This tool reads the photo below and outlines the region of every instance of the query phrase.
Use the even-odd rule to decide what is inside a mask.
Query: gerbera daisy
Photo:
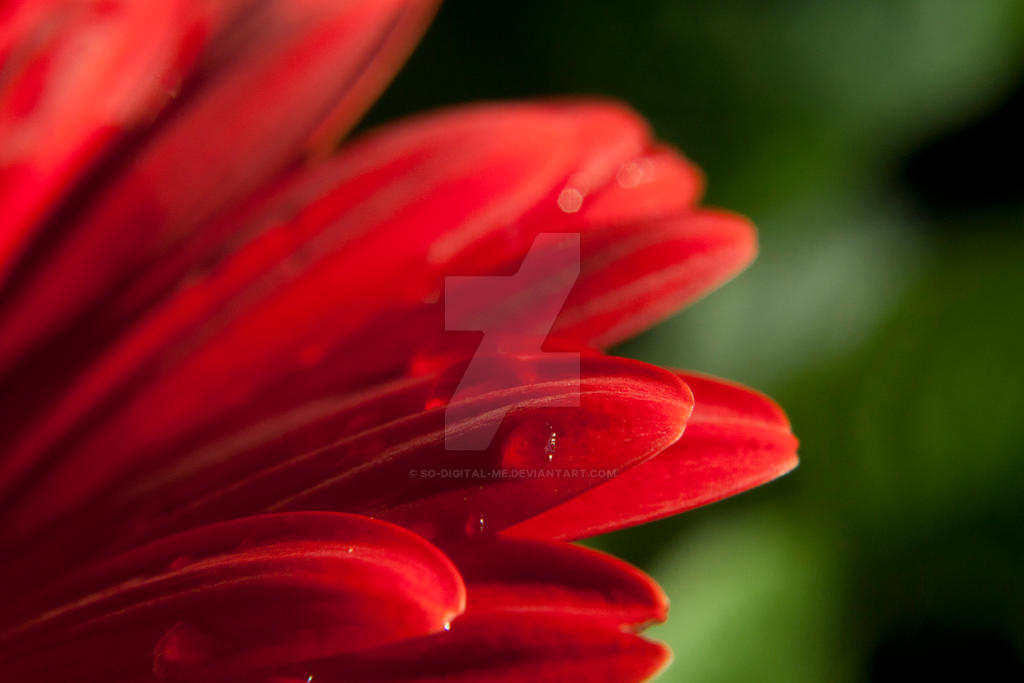
[[[795,466],[795,442],[784,414],[769,399],[735,384],[600,353],[731,277],[755,255],[754,230],[739,216],[697,207],[702,175],[679,153],[653,141],[645,123],[622,105],[593,99],[487,104],[433,113],[368,132],[335,150],[335,144],[397,68],[434,11],[431,2],[386,0],[7,0],[0,9],[0,408],[4,439],[0,460],[1,670],[5,681],[486,681],[643,680],[665,665],[668,650],[637,632],[667,616],[667,599],[647,576],[617,559],[566,542],[678,513],[771,480]]]

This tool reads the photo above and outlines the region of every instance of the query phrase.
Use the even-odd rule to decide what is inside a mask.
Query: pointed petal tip
[[[511,528],[506,532],[509,536],[569,540],[588,537],[660,519],[721,500],[777,479],[797,467],[797,442],[786,416],[776,403],[759,393],[736,384],[680,370],[677,374],[691,388],[695,401],[694,410],[681,439],[639,466]]]
[[[668,645],[660,641],[646,640],[656,648],[656,653],[652,658],[652,669],[645,680],[652,681],[658,678],[670,667],[674,660],[674,653]]]

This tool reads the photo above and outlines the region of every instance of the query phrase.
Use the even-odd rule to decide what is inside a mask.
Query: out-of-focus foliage
[[[1024,376],[1020,342],[1024,326],[1018,314],[1024,286],[1024,236],[988,232],[979,238],[959,237],[942,246],[880,333],[839,364],[795,377],[781,396],[802,438],[803,465],[790,479],[680,520],[660,523],[662,538],[680,532],[679,542],[655,555],[649,567],[673,598],[673,616],[659,635],[689,654],[697,641],[702,654],[680,657],[664,679],[714,681],[921,680],[955,672],[971,680],[1017,680],[1006,672],[1024,673],[1020,653],[1024,651],[1024,507],[1019,496],[1024,489],[1024,421],[1020,417]],[[622,533],[612,548],[629,552],[631,539]]]
[[[750,215],[761,228],[761,257],[748,272],[684,313],[619,349],[626,355],[725,375],[765,390],[784,404],[802,441],[800,469],[777,483],[703,510],[601,539],[599,544],[647,568],[674,601],[670,622],[651,634],[670,642],[677,659],[661,680],[711,683],[922,680],[959,675],[964,680],[1024,680],[1024,311],[1024,173],[1018,169],[1024,138],[1007,101],[1024,102],[1024,0],[691,0],[487,3],[449,0],[423,46],[371,116],[373,122],[452,101],[560,93],[598,93],[625,99],[651,120],[659,136],[684,150],[709,173],[709,201]]]
[[[649,0],[638,2],[553,0],[504,4],[449,0],[426,41],[373,113],[372,121],[431,106],[475,99],[593,92],[621,98],[645,113],[661,136],[688,151],[713,178],[710,200],[749,214],[794,194],[823,194],[839,180],[863,183],[895,154],[996,101],[1019,72],[1024,24],[1024,4],[1019,0],[778,0]]]
[[[917,221],[907,211],[867,196],[860,200],[806,206],[795,202],[786,210],[757,219],[762,233],[760,257],[748,271],[674,319],[630,342],[622,352],[662,365],[684,364],[767,388],[783,385],[787,378],[851,352],[870,337],[885,317],[894,309],[925,257],[926,246],[918,233]]]
[[[842,567],[835,566],[836,556],[823,550],[832,546],[827,535],[813,524],[797,523],[786,514],[763,508],[755,515],[719,515],[681,535],[674,549],[648,567],[672,598],[673,612],[669,623],[651,630],[649,635],[672,643],[676,662],[663,676],[663,680],[810,683],[847,681],[852,670],[835,624],[841,619],[842,597],[834,592],[842,587]]]

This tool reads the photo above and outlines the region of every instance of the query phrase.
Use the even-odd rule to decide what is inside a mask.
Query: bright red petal
[[[284,461],[182,508],[183,520],[242,514],[261,509],[335,509],[372,515],[413,529],[425,537],[453,543],[495,533],[643,461],[678,439],[691,409],[689,389],[658,368],[615,358],[588,358],[578,367],[543,358],[503,359],[489,378],[496,384],[482,387],[460,405],[445,402],[464,372],[462,364],[441,376],[424,402],[425,409],[332,444],[297,455],[288,448],[277,450]],[[446,450],[446,439],[492,430],[501,424],[490,446],[481,451]],[[557,434],[557,449],[550,449],[551,434]],[[575,401],[579,407],[563,407]]]
[[[770,481],[793,469],[797,464],[797,441],[782,410],[767,397],[741,386],[693,373],[679,372],[694,393],[695,407],[682,439],[656,457],[608,482],[506,531],[511,536],[562,539],[582,538],[648,522],[716,501]]]
[[[621,164],[616,171],[614,180],[583,198],[577,216],[580,221],[598,226],[625,225],[679,215],[693,209],[705,189],[702,171],[671,148],[654,147],[643,154]]]
[[[47,249],[22,274],[1,315],[10,332],[0,339],[0,367],[118,286],[122,287],[178,243],[301,159],[312,137],[323,138],[326,125],[333,131],[352,121],[391,74],[432,13],[434,3],[428,0],[320,0],[315,2],[234,0],[214,5],[219,22],[199,69],[187,79],[173,110],[159,120],[136,150],[125,151],[119,165],[92,180],[106,181],[59,226],[59,235],[48,235]],[[77,93],[75,102],[94,101],[95,92]],[[162,24],[161,17],[143,16],[145,27]],[[134,27],[133,38],[145,42],[146,32]],[[89,83],[101,89],[107,85],[98,73],[99,83]]]
[[[213,669],[246,670],[293,664],[316,658],[361,650],[441,631],[464,607],[465,591],[457,571],[439,551],[406,530],[364,518],[328,513],[300,513],[250,518],[203,528],[145,546],[99,565],[53,593],[50,598],[79,596],[0,634],[0,665],[8,676],[47,680],[135,680],[155,671],[161,678],[189,678]]]
[[[293,180],[230,230],[238,238],[249,236],[220,268],[180,292],[116,342],[61,396],[46,395],[45,387],[67,387],[67,381],[42,382],[53,367],[64,368],[63,358],[44,357],[10,381],[9,432],[23,431],[0,465],[0,484],[12,485],[88,415],[104,414],[106,403],[117,398],[117,409],[93,435],[79,434],[80,452],[60,454],[79,463],[67,477],[81,484],[106,478],[122,464],[257,397],[273,383],[307,369],[344,340],[355,338],[378,357],[354,361],[343,357],[337,365],[351,374],[389,367],[400,370],[415,348],[391,349],[397,340],[416,341],[415,330],[368,339],[364,332],[380,316],[423,306],[424,297],[434,297],[470,246],[491,245],[472,265],[478,273],[524,254],[538,227],[509,230],[510,221],[548,198],[550,210],[561,216],[554,200],[568,177],[582,173],[597,179],[613,173],[618,164],[644,150],[647,131],[639,120],[618,106],[544,105],[488,106],[429,117],[355,142],[339,159]],[[444,330],[440,321],[432,319],[437,334]]]
[[[4,65],[0,86],[0,203],[5,209],[0,234],[0,285],[9,277],[12,265],[43,221],[85,171],[95,165],[129,131],[148,121],[169,101],[205,32],[201,15],[182,0],[154,0],[144,3],[124,0],[80,2],[7,2],[0,12],[0,64]]]
[[[753,260],[756,250],[755,230],[746,219],[720,211],[693,210],[671,218],[593,228],[581,234],[579,258],[553,253],[565,249],[561,241],[552,240],[549,252],[530,256],[553,264],[535,281],[522,283],[524,291],[496,300],[492,292],[480,292],[474,317],[482,329],[516,330],[524,334],[537,334],[537,323],[550,325],[550,321],[538,320],[537,311],[545,311],[548,298],[556,295],[563,278],[556,268],[578,269],[578,276],[551,329],[552,338],[601,349],[627,339],[668,316],[738,273]],[[418,339],[430,338],[430,328],[419,331]]]
[[[467,585],[468,599],[466,614],[505,612],[528,613],[553,613],[584,616],[596,623],[603,622],[612,628],[627,627],[637,629],[666,620],[669,600],[653,580],[635,567],[603,553],[566,543],[502,538],[486,544],[473,544],[450,552]]]
[[[604,348],[629,338],[665,318],[735,275],[753,260],[757,248],[754,229],[744,218],[718,211],[701,210],[658,222],[619,226],[614,229],[589,233],[583,239],[583,270],[553,329],[553,335],[598,348]]]
[[[163,454],[164,463],[153,462],[124,479],[111,481],[47,532],[8,545],[21,551],[5,568],[4,584],[15,585],[42,571],[64,567],[57,558],[79,559],[106,549],[185,529],[212,519],[226,519],[264,511],[319,509],[358,513],[397,523],[446,545],[489,536],[572,497],[648,459],[679,438],[692,407],[689,389],[671,373],[631,360],[587,356],[577,365],[543,356],[495,359],[486,380],[457,402],[447,403],[465,371],[464,363],[444,373],[394,385],[374,396],[363,394],[315,403],[193,451]],[[448,438],[494,435],[484,450],[447,450]]]

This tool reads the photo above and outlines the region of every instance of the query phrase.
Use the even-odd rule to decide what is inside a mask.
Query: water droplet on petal
[[[628,162],[620,167],[616,175],[616,179],[620,187],[627,188],[635,187],[640,184],[641,173],[637,162]]]
[[[625,188],[632,188],[651,181],[654,175],[654,166],[652,162],[648,157],[637,161],[631,161],[624,164],[619,168],[616,174],[616,180],[620,187]]]
[[[483,515],[473,515],[466,521],[465,531],[467,536],[473,537],[483,535],[485,528],[485,519]]]
[[[573,187],[567,187],[560,192],[557,199],[558,206],[564,213],[575,213],[579,211],[582,206],[584,194],[579,188]]]
[[[557,431],[551,431],[544,449],[544,451],[547,456],[548,462],[552,462],[557,446]]]
[[[502,465],[506,468],[527,469],[544,467],[551,463],[562,445],[564,437],[559,430],[549,423],[521,423],[511,432],[503,445]]]
[[[451,622],[446,622],[443,627],[446,632],[451,630]]]

